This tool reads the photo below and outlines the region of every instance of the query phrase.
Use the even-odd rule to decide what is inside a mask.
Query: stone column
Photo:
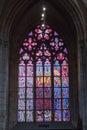
[[[8,47],[7,43],[9,42],[6,42],[0,39],[0,130],[7,130],[7,124],[6,126],[7,122],[6,124],[7,120],[7,104],[8,106],[7,102],[8,104],[7,98],[8,100],[8,76],[9,78],[8,71]]]
[[[85,46],[83,44],[81,47],[80,54],[81,58],[80,67],[80,102],[81,106],[80,104],[82,111],[81,109],[82,113],[82,120],[83,130],[87,130],[87,50]]]

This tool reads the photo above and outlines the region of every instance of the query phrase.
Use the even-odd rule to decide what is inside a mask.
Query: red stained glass
[[[52,108],[51,99],[44,99],[44,109],[47,110],[51,110]]]
[[[68,76],[68,66],[62,66],[62,76]]]
[[[41,99],[36,99],[36,110],[43,110],[43,100]]]
[[[62,77],[62,87],[69,87],[69,77]]]

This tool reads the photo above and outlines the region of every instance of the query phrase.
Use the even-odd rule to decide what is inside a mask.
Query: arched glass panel
[[[24,41],[20,49],[19,53],[18,80],[18,122],[61,122],[70,121],[70,117],[69,96],[69,75],[68,56],[68,52],[66,47],[63,41],[57,32],[52,30],[48,25],[43,27],[39,25],[35,30],[29,33],[27,38]]]

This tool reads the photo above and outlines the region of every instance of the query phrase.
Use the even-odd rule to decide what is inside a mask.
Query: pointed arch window
[[[18,122],[61,122],[70,121],[70,116],[69,97],[69,77],[68,56],[68,52],[66,47],[59,35],[56,31],[54,31],[47,25],[43,27],[39,25],[35,30],[29,33],[27,38],[26,38],[21,46],[19,53],[18,77]]]

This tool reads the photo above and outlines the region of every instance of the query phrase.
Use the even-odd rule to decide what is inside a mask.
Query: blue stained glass
[[[54,77],[54,87],[61,87],[60,78],[61,77]]]
[[[70,111],[68,110],[63,110],[63,121],[70,121]]]
[[[27,66],[27,76],[33,76],[33,66]]]
[[[51,110],[52,106],[51,103],[51,99],[44,99],[44,109],[47,110]]]
[[[43,88],[36,88],[36,98],[43,98]]]
[[[27,99],[27,110],[33,110],[34,109],[33,104],[33,100],[31,99]]]
[[[58,38],[55,38],[55,42],[57,45],[59,41]]]
[[[33,87],[33,77],[27,77],[27,87]]]
[[[19,98],[25,98],[25,88],[21,88],[17,89],[20,90],[18,92]]]
[[[56,110],[61,109],[61,99],[54,99],[54,109]]]
[[[66,65],[67,66],[62,65],[62,76],[68,76],[68,66]]]
[[[33,122],[33,111],[27,111],[26,114],[26,121],[29,122]]]
[[[18,110],[25,110],[25,100],[19,99],[18,102]]]
[[[69,109],[69,99],[62,99],[63,110],[64,109]]]
[[[44,66],[44,76],[51,76],[51,67],[49,66]]]
[[[18,111],[18,122],[24,122],[25,120],[25,111]]]
[[[19,77],[19,87],[25,87],[25,77]]]
[[[44,98],[51,98],[51,88],[49,88],[45,87],[44,90]]]
[[[40,111],[36,111],[36,122],[43,122],[43,111],[41,109]]]
[[[33,98],[33,88],[27,88],[27,98]]]
[[[56,60],[54,65],[56,66],[60,66],[59,61]]]
[[[54,88],[54,98],[61,98],[61,88]]]
[[[39,76],[43,76],[43,67],[41,66],[37,66],[36,69],[36,75]]]
[[[19,66],[19,76],[25,76],[25,66]]]
[[[51,122],[52,118],[51,120],[52,116],[52,112],[48,110],[44,111],[44,121],[47,122]]]
[[[62,87],[69,87],[69,77],[62,77]]]
[[[65,98],[69,98],[69,88],[62,88],[62,97]]]
[[[55,110],[54,115],[54,120],[57,121],[61,121],[61,110]]]

